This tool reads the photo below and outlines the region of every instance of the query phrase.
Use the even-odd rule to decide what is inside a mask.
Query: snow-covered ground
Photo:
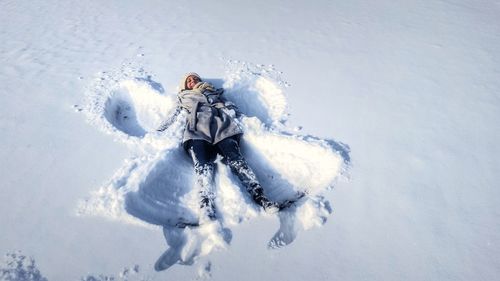
[[[365,1],[58,1],[0,1],[0,131],[1,137],[0,252],[6,259],[0,262],[0,280],[222,280],[495,280],[500,273],[500,189],[500,124],[500,1]],[[263,182],[270,197],[280,201],[297,191],[309,190],[308,198],[280,215],[266,214],[254,205],[224,164],[218,163],[217,205],[222,215],[216,223],[178,230],[167,225],[178,216],[197,218],[190,161],[178,146],[181,119],[162,134],[153,130],[174,111],[177,82],[188,71],[196,71],[225,91],[247,116],[240,120],[246,132],[243,151]],[[163,264],[178,263],[159,273],[152,268],[161,255]]]

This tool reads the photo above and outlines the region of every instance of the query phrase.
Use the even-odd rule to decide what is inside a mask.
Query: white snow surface
[[[0,1],[0,102],[1,166],[0,243],[0,280],[450,280],[496,280],[500,273],[500,159],[500,78],[500,2],[495,0],[378,1],[228,1],[48,1]],[[217,205],[220,215],[218,221],[183,229],[168,226],[178,218],[198,219],[192,164],[179,145],[183,127],[182,116],[164,133],[154,130],[174,112],[179,78],[192,70],[225,91],[225,95],[242,109],[243,151],[271,199],[282,200],[306,189],[308,197],[280,214],[267,214],[255,205],[224,163],[217,161]],[[155,264],[167,269],[155,272]]]

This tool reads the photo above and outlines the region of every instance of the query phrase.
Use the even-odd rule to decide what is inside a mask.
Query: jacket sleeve
[[[164,121],[156,131],[161,132],[162,132],[169,128],[175,121],[177,117],[180,113],[182,111],[182,107],[179,105],[178,105],[173,115],[168,118],[168,119]]]
[[[224,112],[225,110],[227,114],[233,117],[239,118],[242,114],[241,112],[236,105],[232,102],[227,100],[223,94],[221,93],[219,97],[222,102],[224,103],[224,108],[223,106]],[[231,111],[234,111],[234,113],[231,113]]]
[[[236,111],[239,111],[236,105],[232,102],[228,100],[227,99],[224,94],[224,89],[220,88],[216,90],[218,91],[219,96],[219,100],[223,103],[225,108],[230,109],[232,109]]]

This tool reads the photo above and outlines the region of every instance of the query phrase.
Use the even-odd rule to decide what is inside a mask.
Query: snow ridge
[[[215,222],[203,223],[201,227],[180,229],[173,226],[180,221],[197,223],[200,214],[191,161],[180,146],[185,117],[181,113],[169,128],[161,133],[154,130],[176,110],[176,93],[165,93],[161,84],[152,80],[152,76],[139,67],[124,65],[117,71],[108,73],[103,72],[87,92],[85,110],[90,124],[129,146],[133,154],[111,178],[108,182],[79,202],[77,212],[81,216],[95,215],[118,221],[150,227],[154,225],[162,227],[169,248],[160,256],[154,268],[164,270],[177,263],[191,265],[198,257],[207,255],[213,250],[226,248],[231,240],[230,227],[260,216],[268,216],[252,200],[236,178],[225,165],[217,160],[216,191],[216,203],[219,220]],[[245,132],[242,142],[242,150],[248,161],[254,169],[270,199],[280,201],[292,198],[298,191],[307,192],[309,196],[285,211],[279,213],[280,227],[269,243],[269,248],[278,248],[292,243],[300,231],[320,226],[325,223],[332,209],[329,203],[321,194],[335,183],[345,172],[349,162],[349,147],[339,142],[291,133],[286,126],[288,111],[284,90],[289,84],[281,79],[280,74],[274,67],[229,60],[224,85],[226,97],[237,105],[245,115],[239,121]]]

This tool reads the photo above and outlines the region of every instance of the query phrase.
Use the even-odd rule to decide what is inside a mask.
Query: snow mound
[[[152,79],[142,68],[124,68],[98,78],[88,91],[86,109],[89,122],[103,132],[111,134],[119,141],[128,145],[133,154],[108,182],[79,202],[77,213],[82,216],[100,216],[113,220],[145,226],[157,225],[162,227],[169,248],[161,255],[154,268],[164,270],[175,264],[193,264],[198,257],[207,255],[213,250],[226,248],[232,239],[230,227],[260,216],[268,216],[253,201],[237,179],[221,161],[217,161],[216,185],[218,221],[203,224],[199,227],[180,229],[174,226],[180,221],[197,224],[200,213],[192,163],[180,145],[186,115],[180,114],[169,128],[161,133],[154,130],[172,115],[176,107],[176,93],[164,93],[163,87]],[[266,193],[272,200],[281,201],[293,198],[299,192],[306,192],[308,196],[279,214],[280,228],[269,243],[269,248],[278,248],[293,242],[299,232],[324,224],[332,210],[329,203],[320,194],[326,190],[344,173],[349,161],[349,148],[344,144],[311,136],[303,136],[290,133],[286,128],[287,104],[284,88],[288,85],[272,67],[229,60],[224,86],[227,98],[235,103],[245,115],[238,121],[245,132],[242,142],[243,153],[261,181]]]
[[[155,130],[166,117],[175,102],[172,98],[161,95],[154,90],[148,82],[136,79],[134,80],[126,80],[119,83],[117,89],[113,90],[111,94],[108,98],[105,105],[105,117],[109,123],[119,130],[131,136],[143,137],[149,131]]]
[[[101,72],[86,91],[84,108],[82,110],[86,113],[89,123],[106,133],[114,136],[118,140],[136,146],[144,146],[144,142],[151,144],[155,143],[148,132],[153,131],[160,126],[163,121],[174,113],[176,105],[176,95],[165,95],[162,85],[152,80],[151,76],[141,68],[135,66],[131,63],[126,63],[119,70],[111,72]]]
[[[249,161],[257,163],[253,166],[259,167],[262,171],[267,171],[263,179],[269,179],[267,185],[277,183],[277,186],[286,186],[293,189],[303,189],[307,190],[311,193],[321,192],[325,187],[330,185],[338,175],[342,166],[342,159],[326,141],[317,138],[287,134],[278,130],[268,129],[256,118],[245,118],[244,122],[246,134],[244,140],[244,148],[248,155]],[[279,177],[271,177],[272,174]],[[259,153],[249,153],[254,151]],[[275,187],[270,190],[276,190]]]
[[[224,87],[230,100],[234,102],[238,105],[240,110],[250,117],[256,117],[267,125],[276,125],[280,122],[286,122],[288,115],[288,108],[286,98],[282,87],[290,85],[282,79],[279,72],[275,70],[273,66],[256,65],[249,63],[229,60],[227,64],[228,68],[226,72]]]
[[[28,257],[20,253],[9,253],[4,256],[4,260],[0,267],[0,280],[5,281],[48,281],[42,275],[38,269],[35,261],[32,257]]]

